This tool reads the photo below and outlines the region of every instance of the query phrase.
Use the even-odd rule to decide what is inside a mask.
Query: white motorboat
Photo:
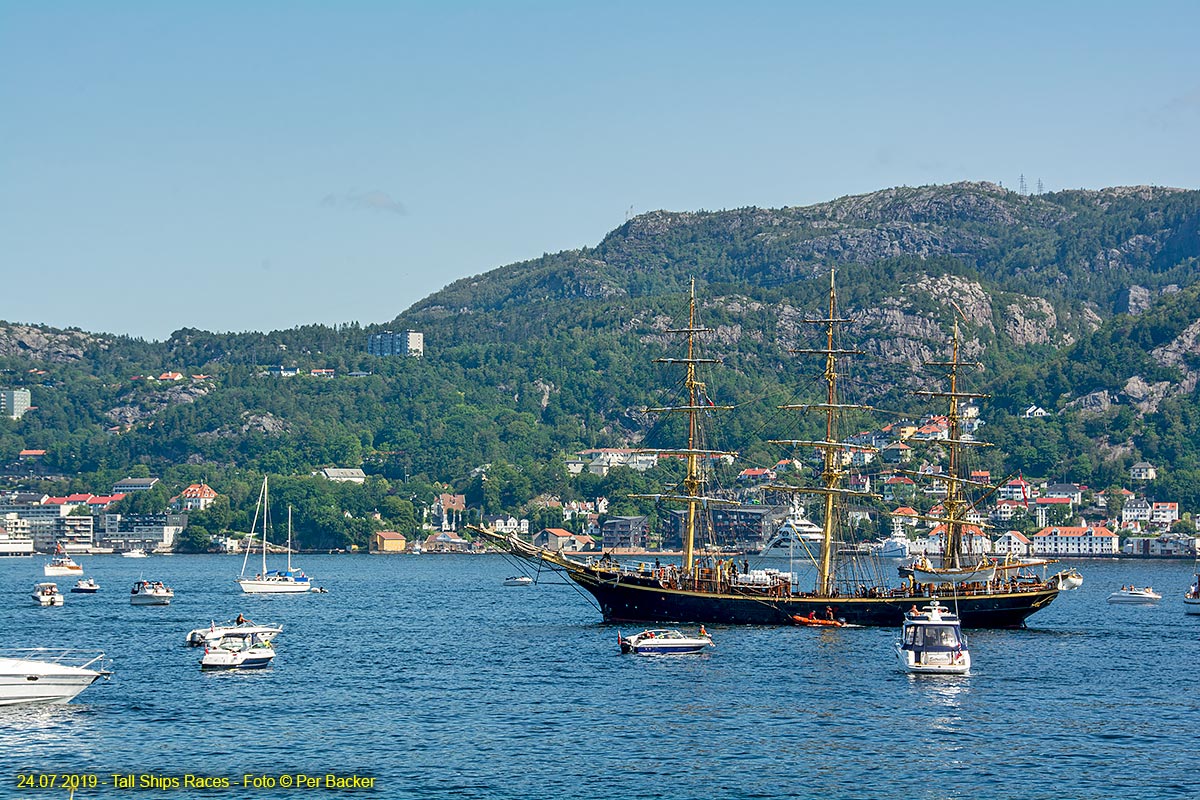
[[[42,606],[62,606],[64,603],[64,596],[60,593],[56,584],[52,582],[43,582],[36,584],[32,593],[32,597],[36,602]]]
[[[40,648],[0,650],[0,706],[27,704],[60,704],[68,702],[99,678],[108,676],[112,673],[100,667],[105,657],[103,652]]]
[[[135,548],[122,553],[122,556],[126,558],[144,558],[148,557],[148,553],[143,548]]]
[[[895,643],[894,649],[901,668],[910,673],[937,674],[966,674],[972,664],[966,640],[961,631],[961,624],[957,615],[952,613],[935,598],[931,598],[931,603],[919,611],[915,606],[906,614],[902,624],[901,639]]]
[[[526,586],[533,584],[533,579],[528,576],[510,576],[503,580],[503,585],[507,587]]]
[[[1161,594],[1154,592],[1151,586],[1142,588],[1130,585],[1124,587],[1108,596],[1107,602],[1113,604],[1150,604],[1158,602],[1162,598]]]
[[[618,634],[618,642],[622,653],[632,653],[641,655],[686,654],[699,653],[707,647],[716,646],[702,625],[697,636],[689,636],[676,629],[654,629],[646,630],[628,637]]]
[[[261,638],[257,634],[243,631],[234,631],[206,644],[205,652],[200,662],[202,670],[214,670],[259,669],[267,667],[275,657],[275,652],[270,642]]]
[[[80,578],[71,589],[71,593],[82,593],[93,594],[98,592],[100,588],[99,584],[92,578]]]
[[[152,581],[138,580],[131,590],[130,599],[131,605],[168,605],[174,596],[173,590],[159,581]]]
[[[209,627],[194,629],[187,634],[186,643],[190,646],[209,646],[224,637],[236,633],[248,633],[257,635],[260,640],[268,642],[273,640],[282,630],[282,626],[257,625],[248,620],[242,619],[238,621],[229,621],[217,626],[214,620]]]
[[[267,478],[265,477],[261,488],[252,529],[256,528],[260,514],[262,521],[261,537],[262,551],[262,570],[253,577],[247,575],[247,567],[252,541],[247,543],[241,576],[236,580],[244,593],[252,594],[305,593],[315,590],[309,577],[302,570],[293,570],[291,562],[292,542],[291,506],[288,510],[287,566],[285,570],[267,570],[266,554],[268,546],[269,505]]]
[[[62,551],[60,547],[50,561],[43,568],[45,576],[50,577],[73,576],[82,576],[84,571],[83,567],[72,559],[69,555]]]

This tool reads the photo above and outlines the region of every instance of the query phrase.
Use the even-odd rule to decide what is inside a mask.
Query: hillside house
[[[1142,461],[1134,464],[1130,469],[1130,479],[1138,481],[1152,481],[1157,479],[1157,468],[1148,462]]]

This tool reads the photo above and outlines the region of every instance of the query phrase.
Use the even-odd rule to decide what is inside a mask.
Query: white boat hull
[[[274,650],[267,648],[256,648],[239,652],[231,652],[220,650],[211,650],[205,654],[201,660],[201,669],[208,670],[262,669],[268,667],[275,656]]]
[[[1200,598],[1191,597],[1184,599],[1185,611],[1187,614],[1196,615],[1200,615]]]
[[[903,649],[899,642],[894,647],[902,670],[915,674],[943,674],[960,675],[967,674],[970,669],[970,655],[968,651],[954,652],[926,652],[921,654],[921,661],[917,660],[916,654],[912,651]]]
[[[33,658],[13,658],[0,656],[0,706],[7,706],[31,704],[62,704],[70,701],[91,684],[108,673],[100,671]]]
[[[186,638],[186,643],[190,646],[208,646],[214,644],[224,637],[232,633],[250,633],[255,635],[262,641],[267,642],[271,641],[282,631],[282,627],[250,625],[229,625],[217,626],[213,625],[208,628],[201,628],[190,631]]]
[[[84,573],[82,566],[69,567],[63,566],[52,566],[48,564],[43,567],[44,576],[51,577],[74,576],[82,576]]]
[[[248,579],[238,579],[237,582],[245,594],[254,594],[297,593],[305,593],[311,591],[311,583],[307,581]]]
[[[1156,603],[1161,599],[1161,595],[1151,591],[1138,591],[1120,591],[1112,593],[1107,599],[1107,602],[1111,604],[1151,604]]]

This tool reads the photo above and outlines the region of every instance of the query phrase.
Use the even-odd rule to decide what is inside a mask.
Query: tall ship
[[[821,472],[812,486],[776,484],[769,489],[817,497],[822,510],[820,547],[813,560],[813,581],[803,586],[793,573],[770,569],[749,569],[747,563],[696,555],[697,532],[709,507],[734,501],[707,493],[708,460],[730,454],[706,448],[700,424],[712,412],[731,407],[712,404],[696,368],[719,360],[699,357],[698,338],[712,331],[698,325],[693,284],[687,327],[671,332],[686,337],[686,356],[658,361],[684,368],[684,396],[680,405],[646,411],[684,415],[687,422],[686,447],[655,452],[684,459],[687,468],[678,493],[648,496],[685,505],[682,558],[680,565],[630,568],[607,556],[585,560],[533,545],[513,534],[505,535],[481,527],[475,531],[515,556],[561,572],[593,596],[606,622],[696,622],[726,624],[793,624],[803,618],[835,618],[852,625],[900,627],[907,611],[936,597],[950,601],[965,628],[1019,628],[1031,614],[1049,605],[1059,593],[1059,577],[1041,578],[1033,568],[1047,563],[978,563],[965,548],[963,532],[973,505],[966,495],[971,481],[961,476],[963,450],[980,442],[962,437],[960,401],[983,396],[961,391],[958,373],[968,365],[960,360],[957,322],[954,327],[950,361],[929,365],[946,369],[947,390],[917,392],[920,396],[948,400],[948,438],[937,443],[950,455],[942,515],[931,519],[944,528],[945,543],[940,566],[925,563],[892,586],[878,560],[847,543],[843,534],[848,503],[871,495],[848,488],[844,453],[863,447],[840,440],[840,422],[847,413],[871,411],[869,406],[843,403],[839,389],[841,362],[861,352],[843,348],[840,333],[852,320],[839,318],[834,278],[831,272],[827,314],[805,322],[822,326],[822,348],[791,352],[823,357],[823,398],[816,404],[779,406],[785,410],[817,413],[824,424],[823,438],[812,440],[771,440],[775,445],[812,449],[820,453]]]

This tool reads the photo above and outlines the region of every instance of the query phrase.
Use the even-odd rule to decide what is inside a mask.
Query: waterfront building
[[[993,544],[993,552],[998,556],[1008,555],[1023,556],[1032,556],[1032,543],[1029,538],[1018,531],[1013,530],[1001,535]]]
[[[1117,534],[1104,527],[1066,526],[1053,526],[1044,528],[1032,536],[1033,555],[1043,556],[1092,557],[1117,555],[1119,551]]]
[[[369,550],[372,553],[404,553],[407,546],[407,538],[402,534],[395,531],[379,531],[372,534]]]
[[[602,546],[603,550],[624,549],[644,549],[648,547],[648,521],[646,516],[617,516],[606,520],[601,527]]]
[[[1195,557],[1200,550],[1200,538],[1179,534],[1164,534],[1159,536],[1147,537],[1130,537],[1126,539],[1122,547],[1122,552],[1127,555],[1132,555],[1158,557]]]
[[[103,532],[97,536],[100,546],[119,551],[142,549],[147,551],[172,549],[176,538],[187,526],[188,520],[186,515],[178,514],[150,514],[140,515],[104,514]]]
[[[545,528],[533,537],[533,545],[560,552],[581,552],[595,549],[595,541],[591,536],[574,534],[564,529],[558,528]]]

